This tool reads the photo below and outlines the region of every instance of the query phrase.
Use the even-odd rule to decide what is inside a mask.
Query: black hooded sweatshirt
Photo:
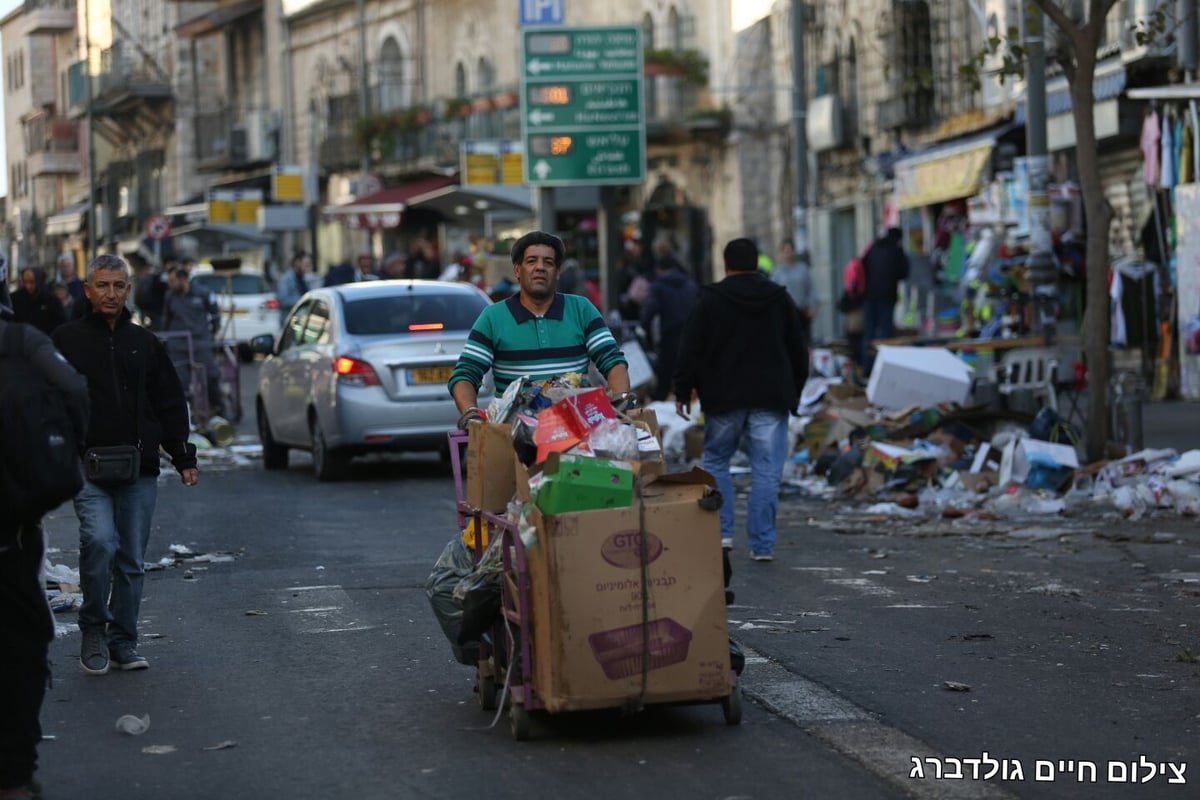
[[[141,475],[159,475],[159,445],[169,454],[176,471],[197,467],[195,446],[188,442],[189,420],[185,396],[177,374],[161,341],[152,332],[133,324],[129,311],[124,309],[114,329],[110,329],[102,314],[95,312],[57,328],[52,337],[55,345],[71,365],[87,379],[91,410],[86,447],[137,444],[140,433]],[[137,400],[137,389],[140,383],[143,387],[140,405]],[[140,431],[136,411],[140,406]]]
[[[698,303],[686,323],[680,354],[680,362],[673,380],[676,399],[686,403],[695,388],[705,413],[718,414],[741,409],[766,409],[795,411],[808,374],[809,355],[800,314],[784,287],[754,272],[731,272],[724,280],[701,288]]]

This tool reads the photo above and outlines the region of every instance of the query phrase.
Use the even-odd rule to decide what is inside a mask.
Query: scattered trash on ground
[[[147,732],[150,727],[150,718],[148,714],[140,717],[129,714],[120,716],[116,721],[115,727],[118,732],[134,736],[141,735]]]

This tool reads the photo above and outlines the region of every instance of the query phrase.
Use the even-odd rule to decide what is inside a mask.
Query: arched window
[[[456,97],[465,97],[467,94],[467,75],[465,66],[462,62],[458,62],[455,67],[455,76],[454,80],[455,90]]]
[[[477,95],[486,98],[492,96],[495,92],[496,75],[494,65],[485,57],[481,57],[477,64]],[[477,135],[483,138],[492,138],[500,136],[499,121],[499,112],[490,109],[484,113],[475,115],[478,119]]]
[[[389,36],[384,42],[380,50],[377,71],[378,87],[377,85],[378,111],[387,112],[402,108],[405,103],[405,95],[403,57],[399,44],[394,37]]]
[[[649,119],[656,119],[658,115],[658,107],[656,86],[657,78],[651,77],[643,81],[644,89],[645,117]],[[647,13],[643,16],[642,29],[643,47],[647,50],[652,50],[656,48],[655,35],[655,25],[651,15]]]

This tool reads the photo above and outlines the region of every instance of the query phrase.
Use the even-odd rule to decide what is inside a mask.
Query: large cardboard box
[[[697,501],[714,482],[709,474],[696,470],[690,473],[663,476],[645,488],[644,508],[648,590],[643,608],[640,511],[636,502],[632,507],[550,515],[531,510],[538,540],[526,551],[530,570],[534,692],[550,711],[616,707],[640,696],[647,703],[715,699],[731,691],[729,654],[718,512],[702,510]],[[646,673],[645,693],[642,697],[643,665]],[[642,659],[648,634],[648,658]]]
[[[466,503],[473,508],[484,511],[500,512],[505,510],[516,491],[516,480],[512,465],[515,457],[511,437],[511,424],[476,423],[470,425],[467,452]]]
[[[633,473],[628,464],[604,459],[579,456],[565,456],[554,452],[544,465],[542,472],[543,478],[537,497],[537,507],[544,514],[558,514],[577,511],[630,506],[633,496]]]
[[[934,347],[915,347],[881,346],[876,356],[867,388],[867,397],[873,405],[892,410],[915,406],[926,407],[949,401],[964,404],[971,389],[973,369],[947,349]]]

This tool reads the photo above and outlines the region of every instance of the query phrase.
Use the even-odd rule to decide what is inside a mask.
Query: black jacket
[[[700,291],[699,300],[685,327],[679,365],[673,381],[676,398],[685,403],[696,388],[704,412],[717,414],[742,409],[767,409],[795,411],[808,374],[809,355],[799,311],[784,288],[757,272],[734,272],[720,282],[704,286]]]
[[[28,324],[49,335],[60,325],[66,321],[65,312],[61,303],[53,293],[44,287],[39,287],[33,294],[27,292],[24,288],[18,289],[11,294],[11,299],[15,321]]]
[[[910,265],[909,260],[900,243],[888,235],[877,240],[862,258],[865,276],[865,290],[864,299],[868,301],[895,303],[898,298],[898,282],[908,278]]]
[[[124,311],[114,330],[110,328],[102,315],[95,313],[63,325],[54,332],[53,341],[65,358],[87,379],[91,408],[90,422],[86,443],[88,447],[138,443],[137,390],[140,382],[143,387],[140,414],[141,473],[156,476],[159,472],[158,448],[162,445],[177,471],[196,467],[195,447],[188,442],[189,420],[184,392],[163,345],[153,333],[132,323],[130,312]]]
[[[649,295],[641,313],[641,322],[644,328],[649,330],[655,317],[659,317],[660,328],[664,336],[683,327],[696,302],[698,291],[695,281],[681,270],[672,269],[665,271],[659,271],[651,283]]]

